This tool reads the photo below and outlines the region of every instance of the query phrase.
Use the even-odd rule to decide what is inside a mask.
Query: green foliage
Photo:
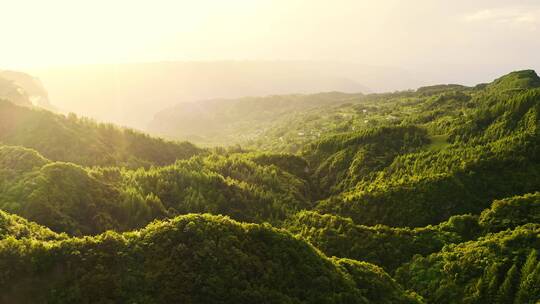
[[[313,212],[300,212],[286,224],[286,228],[312,244],[330,256],[336,256],[365,261],[379,265],[388,271],[393,271],[402,264],[409,261],[416,254],[426,255],[441,250],[444,245],[466,241],[465,237],[457,233],[458,229],[452,229],[456,220],[436,226],[430,226],[422,228],[393,228],[381,225],[373,226],[355,225],[351,219],[330,215],[323,215]],[[475,225],[475,218],[470,218],[471,226]]]
[[[476,97],[477,110],[470,114],[471,119],[466,120],[459,126],[452,131],[451,137],[455,140],[461,140],[469,144],[484,143],[497,140],[514,134],[527,135],[537,139],[539,128],[538,124],[540,109],[540,89],[530,89],[527,90],[504,94],[496,93],[484,93]]]
[[[540,298],[540,291],[535,284],[539,279],[534,269],[537,265],[535,258],[531,258],[540,248],[540,224],[528,224],[514,229],[487,235],[478,240],[445,247],[441,252],[432,254],[426,257],[418,256],[414,257],[411,262],[397,270],[396,277],[403,285],[416,291],[430,302],[437,303],[514,303],[533,303]],[[524,272],[527,279],[523,280]]]
[[[288,163],[296,163],[299,170],[305,162],[296,157],[286,158],[278,155],[236,154],[225,156],[215,154],[205,157],[195,157],[189,160],[179,161],[169,166],[132,170],[111,167],[87,169],[73,164],[48,161],[34,151],[24,148],[4,146],[0,148],[0,163],[10,164],[0,170],[0,208],[18,214],[59,232],[66,232],[72,235],[84,235],[100,233],[109,229],[123,231],[142,227],[154,219],[169,217],[179,214],[208,212],[227,215],[241,221],[279,223],[297,211],[311,207],[308,182],[276,166],[273,162],[283,167]]]
[[[436,151],[440,150],[449,146],[451,144],[449,143],[448,142],[448,135],[434,135],[429,138],[430,139],[430,143],[427,149],[429,150]]]
[[[365,297],[369,299],[375,299],[374,303],[423,303],[423,298],[412,292],[403,292],[403,288],[382,269],[372,264],[349,259],[342,259],[332,258],[336,263],[343,268],[345,268],[347,273],[351,274],[357,286],[362,287],[366,293]]]
[[[526,89],[531,88],[540,87],[540,79],[536,73],[532,70],[525,70],[519,71],[512,72],[504,76],[497,79],[491,84],[488,87],[492,89],[503,90],[507,90]]]
[[[185,159],[197,154],[203,153],[203,151],[189,143],[182,143],[170,142],[128,129],[122,129],[109,124],[99,124],[85,118],[78,118],[73,114],[66,116],[56,114],[46,111],[17,106],[7,101],[0,101],[0,142],[10,145],[17,145],[34,149],[47,158],[52,160],[70,162],[86,166],[101,165],[113,165],[133,167],[170,164],[179,159]]]
[[[536,191],[540,188],[540,94],[538,88],[506,94],[504,97],[497,92],[485,91],[475,92],[473,103],[479,104],[478,109],[470,110],[468,115],[456,118],[446,146],[442,149],[434,149],[430,145],[426,150],[418,151],[400,152],[378,170],[372,178],[356,184],[355,189],[350,189],[321,201],[317,208],[320,212],[340,214],[351,218],[358,223],[373,225],[378,223],[394,226],[422,226],[443,221],[456,214],[479,213],[495,199]],[[341,140],[345,147],[336,142],[335,147],[342,147],[335,155],[346,155],[352,145],[347,145],[347,140]],[[377,153],[375,157],[384,157],[383,153]]]
[[[412,126],[405,127],[383,127],[350,134],[336,135],[310,144],[303,153],[314,169],[314,179],[319,182],[319,188],[326,189],[327,194],[334,194],[351,188],[361,181],[370,179],[374,174],[390,164],[398,154],[413,151],[428,142],[426,131]]]
[[[171,214],[180,214],[194,212],[203,213],[226,214],[238,220],[254,222],[270,221],[274,223],[284,219],[296,211],[309,206],[309,196],[307,183],[298,177],[282,170],[274,165],[260,165],[251,160],[252,155],[246,157],[242,154],[234,154],[227,157],[214,154],[207,157],[196,157],[186,161],[180,161],[173,165],[169,166],[129,172],[124,171],[119,182],[121,188],[130,187],[138,190],[144,195],[155,194]]]
[[[517,291],[516,297],[514,303],[534,303],[534,301],[538,301],[540,298],[540,262],[537,257],[538,255],[538,251],[532,249],[524,264],[521,270],[521,277]]]
[[[515,227],[529,223],[536,223],[540,224],[540,192],[536,192],[531,194],[527,194],[523,196],[518,196],[496,201],[492,204],[491,208],[484,211],[482,213],[479,221],[485,230],[491,232],[497,232],[502,230],[515,228]]]
[[[284,224],[286,228],[320,249],[327,255],[343,257],[370,262],[381,266],[391,273],[404,263],[408,262],[417,254],[424,256],[440,251],[445,245],[456,244],[475,239],[488,233],[509,229],[513,229],[524,224],[531,223],[540,224],[538,217],[538,210],[533,209],[539,194],[535,193],[494,201],[490,209],[486,209],[479,217],[468,215],[453,216],[447,221],[434,226],[430,226],[419,228],[393,228],[381,225],[371,226],[357,225],[351,219],[329,214],[324,215],[309,211],[300,212]]]
[[[495,299],[497,304],[498,303],[502,304],[507,303],[512,303],[518,286],[519,280],[519,276],[518,267],[514,263],[508,271],[505,276],[504,281],[499,288]]]
[[[308,95],[297,94],[291,95],[279,95],[263,97],[245,97],[234,99],[207,100],[194,103],[182,103],[173,108],[164,110],[156,115],[150,125],[150,131],[170,137],[192,141],[199,144],[226,145],[233,143],[238,143],[267,148],[275,146],[280,147],[280,151],[291,152],[298,150],[301,143],[307,143],[316,133],[304,133],[303,126],[299,125],[292,127],[287,123],[295,113],[342,105],[355,98],[362,98],[363,94],[349,94],[334,92]],[[268,138],[271,133],[272,140],[265,142],[263,138]],[[288,127],[282,128],[285,123]],[[294,138],[294,142],[290,142]]]
[[[25,219],[15,215],[9,214],[1,210],[0,211],[0,240],[10,237],[16,239],[29,238],[46,241],[49,240],[55,240],[66,239],[68,236],[61,234],[57,234],[45,227],[32,222],[30,222]]]
[[[309,179],[309,165],[305,159],[299,156],[290,154],[280,153],[252,153],[247,156],[254,162],[258,164],[263,166],[274,165],[283,170],[298,177],[305,179]]]
[[[437,85],[427,86],[421,87],[416,90],[416,92],[425,95],[434,95],[440,93],[446,93],[447,91],[454,90],[458,91],[463,90],[468,88],[466,87],[461,85],[455,84],[448,84],[444,85]]]
[[[3,172],[13,171],[15,173],[20,173],[30,171],[33,169],[41,167],[47,163],[48,161],[38,153],[34,150],[21,147],[11,146],[0,146],[0,167]]]
[[[160,115],[163,129],[173,135],[194,135],[206,144],[224,144],[229,146],[203,150],[190,144],[169,142],[129,130],[0,101],[0,210],[0,251],[0,303],[422,303],[424,298],[428,303],[536,303],[540,298],[540,208],[540,78],[532,71],[518,71],[479,86],[437,85],[410,91],[370,95],[334,93],[246,98],[190,104]],[[193,215],[187,213],[210,213],[230,216]]]
[[[384,303],[419,303],[378,267],[364,263],[326,258],[314,248],[282,231],[266,225],[241,224],[225,218],[206,215],[187,215],[163,222],[156,222],[140,231],[123,234],[109,232],[95,237],[49,242],[26,239],[19,240],[8,238],[0,241],[0,301],[14,303],[142,303]]]

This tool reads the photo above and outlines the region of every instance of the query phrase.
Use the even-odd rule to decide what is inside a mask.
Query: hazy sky
[[[174,60],[322,60],[402,67],[427,71],[444,66],[496,66],[505,69],[540,66],[540,1],[464,0],[372,0],[177,0],[47,0],[1,0],[0,19],[0,68],[19,68],[68,64],[132,62]]]

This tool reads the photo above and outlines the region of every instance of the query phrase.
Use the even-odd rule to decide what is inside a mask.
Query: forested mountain
[[[447,246],[443,251],[426,256],[415,256],[411,262],[399,269],[396,274],[396,278],[406,286],[420,292],[431,303],[455,303],[457,298],[463,303],[536,303],[540,298],[540,262],[536,259],[540,248],[540,224],[528,224],[514,229],[488,235],[477,240],[456,245]]]
[[[410,153],[403,153],[395,157],[376,173],[366,176],[355,168],[356,160],[370,168],[375,167],[364,161],[364,150],[354,151],[351,162],[333,163],[336,175],[342,170],[364,181],[325,201],[318,208],[322,211],[350,216],[358,223],[373,224],[382,223],[395,226],[420,226],[439,222],[455,214],[476,213],[489,206],[491,200],[538,190],[540,186],[539,166],[540,162],[539,136],[540,92],[536,87],[538,83],[536,73],[526,72],[509,74],[483,89],[471,91],[469,103],[473,108],[462,108],[459,115],[444,112],[421,124],[416,124],[432,134],[429,140],[433,143]],[[526,82],[533,85],[526,88],[521,88],[522,81],[513,81],[529,74],[533,79]],[[509,89],[508,83],[517,83],[516,87]],[[383,154],[379,153],[375,156],[380,161]],[[444,143],[435,143],[443,137]],[[344,153],[346,149],[341,149],[338,153]],[[393,150],[385,149],[385,154]],[[308,150],[307,155],[314,154]]]
[[[364,81],[377,86],[372,89],[379,89],[382,83],[385,90],[389,87],[410,87],[413,80],[407,72],[394,68],[359,66],[354,67],[347,63],[299,61],[230,60],[228,61],[172,61],[114,64],[80,65],[34,69],[28,71],[39,76],[46,86],[51,98],[58,107],[64,111],[84,114],[101,121],[107,121],[126,126],[144,129],[156,113],[181,103],[187,103],[199,100],[301,93],[307,94],[330,91],[357,92],[365,92],[370,90]]]
[[[364,94],[349,94],[337,92],[330,92],[307,95],[279,95],[263,97],[247,97],[235,99],[216,99],[187,103],[182,103],[157,113],[148,126],[150,132],[162,135],[170,138],[185,139],[203,144],[222,145],[229,145],[235,143],[243,143],[260,136],[270,127],[279,122],[290,113],[301,112],[320,107],[338,105],[352,99],[360,97]]]
[[[423,87],[413,91],[369,95],[334,93],[247,98],[190,105],[196,118],[208,113],[207,118],[187,120],[176,125],[196,129],[208,124],[207,144],[227,142],[227,147],[199,148],[189,143],[170,142],[131,130],[6,102],[0,102],[0,274],[0,303],[165,303],[176,302],[193,303],[538,303],[540,296],[540,78],[531,70],[513,72],[492,82],[471,87],[452,84]],[[261,132],[249,132],[250,139],[242,138],[243,130],[260,128]],[[163,113],[174,122],[177,112]],[[184,108],[180,117],[188,117]]]
[[[76,235],[95,234],[110,229],[121,231],[142,227],[154,219],[174,216],[178,214],[210,212],[216,214],[225,214],[241,221],[278,223],[297,211],[311,207],[309,184],[301,178],[281,169],[269,161],[262,160],[258,155],[234,155],[224,156],[216,154],[206,157],[196,157],[167,166],[132,170],[117,167],[85,168],[72,163],[52,162],[44,158],[35,151],[20,147],[2,146],[0,150],[0,189],[0,208],[23,216],[58,231]],[[275,156],[274,161],[279,162],[279,156]],[[284,160],[291,163],[295,160]]]
[[[9,237],[15,239],[31,238],[44,241],[65,239],[68,237],[64,234],[58,234],[43,226],[37,225],[36,223],[30,222],[25,219],[15,215],[9,214],[3,211],[0,211],[0,240],[2,240]]]
[[[463,243],[491,233],[512,229],[531,223],[540,223],[540,192],[494,201],[490,208],[484,210],[479,216],[470,214],[453,216],[448,220],[435,225],[417,228],[397,228],[381,225],[372,226],[358,225],[349,218],[327,214],[323,215],[312,211],[305,211],[297,213],[286,225],[288,230],[297,234],[311,243],[328,255],[368,261],[381,266],[388,271],[393,271],[416,255],[427,255],[440,251],[445,245]]]
[[[330,259],[319,253],[316,249],[285,232],[267,225],[241,224],[226,218],[206,215],[190,215],[152,224],[142,230],[123,234],[110,232],[91,238],[52,241],[6,238],[0,241],[0,281],[3,287],[0,299],[3,303],[38,303],[45,302],[64,303],[68,302],[89,303],[103,302],[126,303],[251,303],[255,302],[276,303],[418,303],[413,296],[408,294],[381,269],[373,265],[352,260]]]
[[[11,145],[19,145],[37,150],[44,156],[53,160],[71,162],[87,166],[102,165],[118,165],[131,167],[172,164],[177,159],[184,159],[203,152],[202,150],[187,142],[179,143],[171,142],[149,136],[131,129],[119,128],[110,124],[100,124],[86,118],[78,118],[74,113],[67,116],[56,114],[43,110],[17,106],[6,100],[0,100],[0,143]]]

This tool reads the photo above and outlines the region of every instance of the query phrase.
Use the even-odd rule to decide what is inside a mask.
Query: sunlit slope
[[[424,296],[429,303],[536,303],[540,298],[540,263],[538,256],[540,249],[540,224],[527,224],[514,229],[488,235],[477,240],[447,247],[442,251],[425,257],[417,256],[409,263],[398,270],[396,276],[398,280]]]
[[[371,262],[380,266],[391,272],[395,271],[398,267],[412,259],[416,254],[425,256],[442,250],[444,246],[473,240],[491,233],[515,228],[529,223],[540,224],[540,192],[536,192],[494,201],[490,208],[486,209],[479,215],[461,215],[453,216],[447,221],[434,225],[416,228],[397,228],[380,225],[372,226],[358,225],[349,218],[328,214],[321,214],[311,211],[299,212],[285,224],[287,229],[309,242],[330,256],[336,256]]]
[[[216,99],[185,103],[181,103],[173,107],[158,112],[150,123],[148,129],[151,132],[172,138],[193,140],[198,143],[228,145],[247,142],[258,138],[266,131],[281,122],[292,113],[309,111],[313,109],[333,106],[349,102],[354,99],[361,98],[364,94],[349,94],[337,92],[314,94],[274,95],[263,97],[247,97],[232,99]]]
[[[524,71],[512,73],[483,88],[475,89],[470,98],[471,107],[450,120],[445,116],[436,116],[421,124],[413,124],[417,128],[423,129],[426,135],[408,150],[397,150],[393,145],[400,141],[388,141],[388,136],[380,136],[365,142],[348,140],[354,136],[336,136],[316,142],[309,147],[305,153],[306,159],[312,159],[311,165],[315,167],[315,177],[321,182],[336,185],[328,189],[338,193],[321,202],[317,209],[323,212],[339,214],[353,218],[356,222],[370,225],[381,223],[393,226],[422,226],[443,221],[453,215],[467,213],[478,213],[489,206],[492,200],[509,196],[536,191],[540,188],[540,91],[536,86],[538,77],[534,72]],[[447,143],[442,147],[435,149],[430,145],[430,134],[445,134]],[[367,134],[385,134],[385,127],[380,127]],[[517,87],[508,90],[508,84],[514,83],[514,78],[518,78]],[[322,147],[330,147],[325,157],[321,157]],[[412,143],[415,136],[408,135],[407,140]],[[409,121],[404,121],[399,128],[409,125]]]
[[[207,212],[228,215],[238,220],[253,222],[269,222],[277,224],[297,211],[311,207],[310,185],[307,181],[278,167],[291,167],[302,160],[298,158],[255,154],[212,155],[205,157],[195,157],[189,160],[179,161],[172,165],[145,169],[131,170],[115,167],[89,169],[72,163],[53,162],[44,158],[35,151],[23,147],[0,146],[0,208],[27,218],[59,232],[66,232],[72,235],[96,234],[108,230],[124,231],[142,227],[154,219],[172,217],[178,214]]]
[[[39,109],[18,106],[8,101],[0,101],[0,143],[23,146],[37,150],[46,157],[53,160],[71,162],[83,165],[118,165],[132,167],[170,164],[179,159],[184,159],[203,152],[201,150],[189,143],[182,143],[165,141],[130,129],[124,129],[108,124],[100,124],[90,120],[72,115],[65,116]]]
[[[312,93],[333,91],[354,92],[365,92],[369,90],[362,84],[362,79],[381,77],[387,80],[394,79],[398,81],[404,80],[405,72],[395,69],[373,68],[368,71],[378,76],[369,75],[365,66],[337,65],[332,63],[301,61],[209,61],[163,62],[81,65],[36,69],[31,72],[40,77],[49,91],[51,99],[61,110],[78,113],[103,121],[107,121],[140,129],[145,129],[156,113],[179,104],[200,100],[222,98],[239,98],[247,96],[262,96],[280,94]],[[359,77],[346,72],[357,69],[364,75]]]
[[[28,238],[45,241],[50,240],[56,240],[65,239],[68,237],[63,234],[58,234],[45,227],[29,221],[21,217],[0,210],[0,240],[11,238],[17,239]]]

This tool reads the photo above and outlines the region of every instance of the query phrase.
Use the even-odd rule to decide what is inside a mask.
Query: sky
[[[432,67],[473,65],[480,66],[498,65],[511,67],[540,66],[539,51],[540,43],[540,1],[462,0],[445,1],[437,0],[380,0],[374,1],[352,0],[170,0],[95,0],[91,1],[71,0],[0,0],[2,7],[0,14],[0,68],[17,68],[76,64],[165,61],[262,60],[296,60],[335,61],[428,70]]]

